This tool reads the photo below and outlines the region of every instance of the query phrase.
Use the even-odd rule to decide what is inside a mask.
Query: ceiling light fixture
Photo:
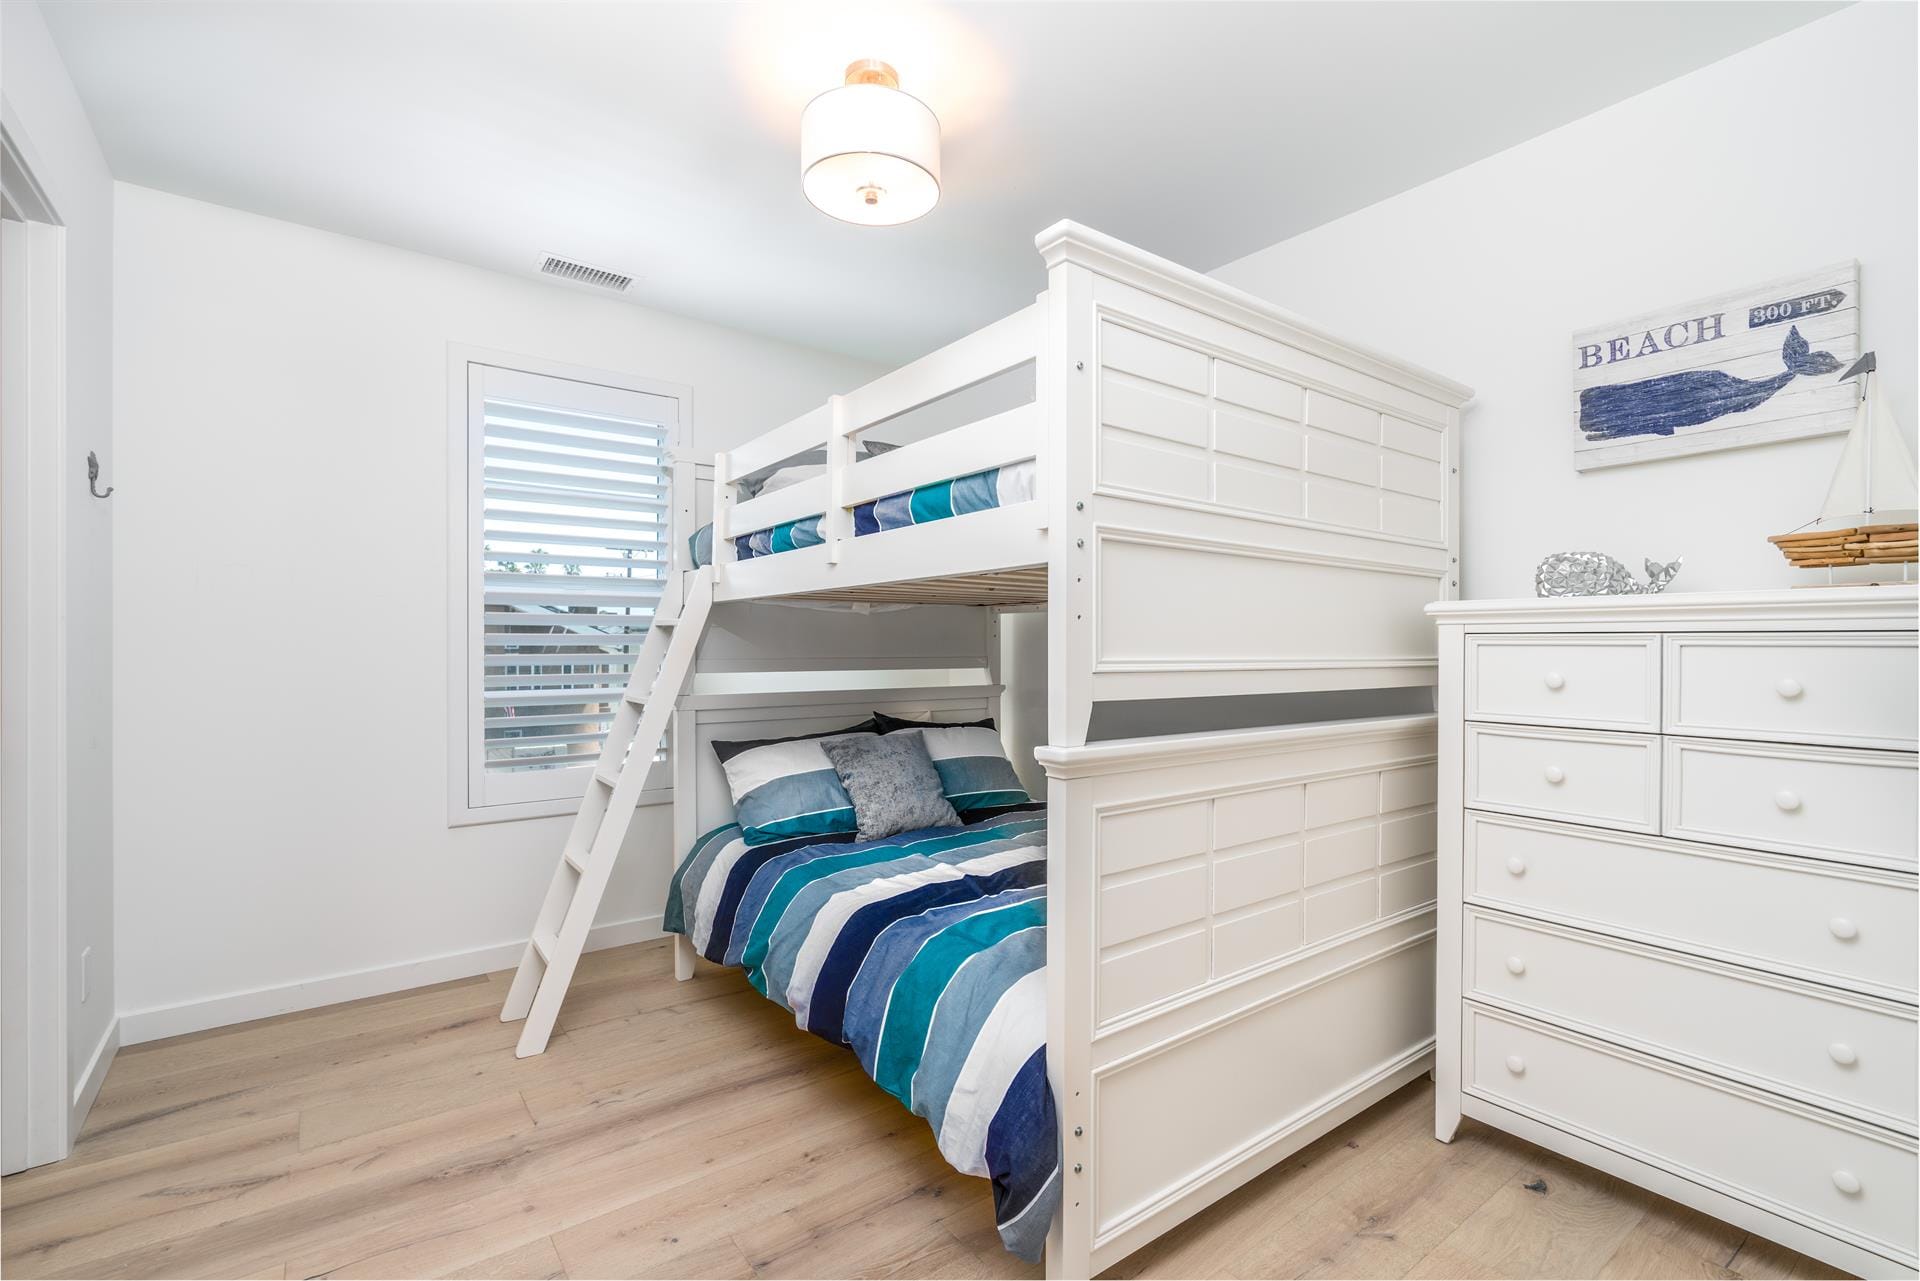
[[[872,59],[853,62],[847,69],[844,84],[811,100],[801,120],[802,183],[805,195],[816,208],[837,219],[867,226],[895,225],[915,220],[933,209],[940,196],[940,130],[938,118],[924,103],[900,90],[897,72],[886,63]]]

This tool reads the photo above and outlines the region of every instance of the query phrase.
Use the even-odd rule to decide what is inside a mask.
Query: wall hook
[[[97,486],[100,467],[95,451],[89,451],[87,458],[87,471],[89,490],[92,496],[99,499],[109,498],[114,491],[114,486],[109,485],[105,492],[101,492]]]

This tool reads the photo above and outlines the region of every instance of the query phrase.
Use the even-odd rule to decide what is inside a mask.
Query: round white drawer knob
[[[1799,697],[1803,692],[1803,687],[1799,681],[1790,677],[1783,677],[1776,683],[1776,691],[1782,699],[1793,699]]]
[[[1517,877],[1523,875],[1526,870],[1526,864],[1524,859],[1518,856],[1513,856],[1506,861],[1506,869],[1512,875]]]
[[[1836,939],[1845,940],[1850,940],[1856,937],[1858,933],[1858,927],[1850,919],[1843,917],[1835,917],[1830,920],[1829,925],[1830,932]]]
[[[1522,958],[1516,955],[1508,957],[1505,964],[1510,974],[1517,976],[1524,974],[1526,967]]]
[[[1544,683],[1548,689],[1557,691],[1564,687],[1565,681],[1563,675],[1557,672],[1547,672],[1544,677]]]
[[[1860,1193],[1862,1186],[1860,1180],[1852,1172],[1845,1170],[1835,1170],[1832,1176],[1835,1187],[1844,1194],[1851,1196]]]
[[[1791,790],[1784,789],[1776,793],[1774,800],[1778,808],[1784,812],[1794,812],[1800,809],[1802,802],[1799,794]]]
[[[1857,1055],[1852,1047],[1844,1043],[1835,1043],[1829,1046],[1828,1052],[1832,1060],[1837,1064],[1843,1066],[1853,1066],[1857,1061]]]
[[[1505,1065],[1510,1074],[1521,1075],[1525,1073],[1525,1061],[1520,1055],[1509,1055],[1505,1061]]]
[[[1545,768],[1544,775],[1547,781],[1552,784],[1561,784],[1565,778],[1565,771],[1557,765],[1551,765]]]

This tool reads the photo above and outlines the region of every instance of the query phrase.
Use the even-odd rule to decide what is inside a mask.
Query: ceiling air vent
[[[555,256],[549,255],[544,260],[540,269],[541,273],[572,282],[617,292],[626,290],[633,280],[630,276],[602,268],[587,265]]]

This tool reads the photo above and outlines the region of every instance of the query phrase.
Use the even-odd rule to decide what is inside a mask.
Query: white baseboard
[[[117,1018],[110,1023],[96,1047],[83,1074],[75,1082],[70,1103],[69,1142],[77,1138],[86,1118],[98,1095],[114,1057],[121,1044],[121,1021]]]
[[[525,946],[524,940],[291,984],[250,990],[205,999],[121,1013],[118,1022],[119,1045],[131,1045],[491,972],[517,966]],[[594,926],[586,950],[593,951],[662,937],[661,915],[657,914]]]

